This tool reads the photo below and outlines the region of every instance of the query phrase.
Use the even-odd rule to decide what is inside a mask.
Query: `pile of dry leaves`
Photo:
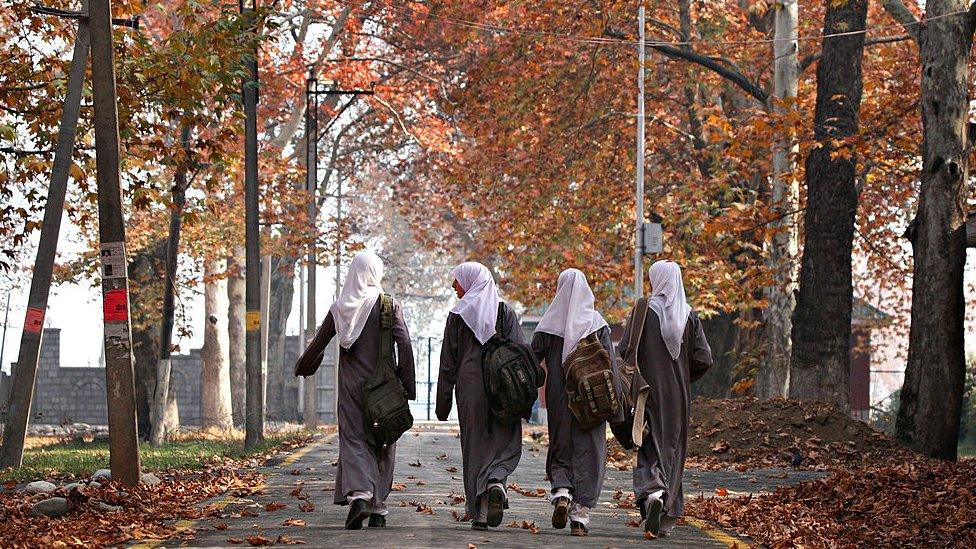
[[[915,458],[911,462],[852,470],[840,470],[826,478],[779,489],[768,495],[734,498],[695,498],[684,507],[687,514],[748,535],[758,542],[771,547],[892,547],[897,546],[976,547],[976,461],[970,460],[955,463]]]
[[[123,544],[131,540],[182,538],[191,538],[196,534],[191,530],[176,530],[171,524],[176,520],[192,520],[210,516],[217,517],[221,513],[214,507],[196,508],[195,504],[226,492],[239,496],[257,494],[263,489],[264,476],[249,468],[261,465],[271,456],[281,451],[292,449],[307,443],[308,438],[294,438],[282,443],[266,452],[239,459],[216,457],[202,470],[168,470],[155,473],[163,481],[159,484],[130,487],[104,480],[101,487],[66,492],[63,487],[50,494],[33,494],[0,490],[0,547],[20,548],[49,547],[91,547]],[[52,496],[63,497],[68,500],[69,514],[61,518],[33,517],[31,511],[34,504]],[[106,506],[121,507],[117,510],[107,510]]]
[[[795,466],[801,469],[824,470],[873,464],[903,462],[914,459],[914,455],[889,436],[841,412],[830,404],[779,399],[762,402],[754,398],[700,399],[693,400],[686,467],[709,470],[732,468],[740,470]],[[632,468],[636,461],[634,454],[626,451],[612,439],[608,441],[608,466],[624,470]]]
[[[839,467],[877,464],[912,459],[912,454],[889,436],[825,403],[778,399],[767,401],[750,398],[712,400],[698,398],[692,402],[691,427],[688,445],[688,467],[714,469],[732,466],[741,468],[788,467],[797,459],[799,468],[823,470]]]
[[[248,495],[264,483],[259,474],[226,466],[215,466],[202,471],[170,471],[158,474],[163,480],[161,484],[124,487],[118,483],[108,482],[98,488],[89,488],[82,492],[76,489],[66,493],[61,489],[53,494],[34,495],[18,492],[0,494],[0,521],[4,526],[0,531],[0,547],[88,547],[120,544],[134,539],[166,539],[178,534],[174,528],[162,523],[176,519],[196,519],[207,515],[208,511],[194,507],[195,503],[230,490]],[[70,514],[62,518],[32,517],[31,510],[34,503],[51,495],[60,496],[68,499]],[[99,502],[122,508],[110,513],[99,509]],[[191,531],[179,535],[192,535]]]

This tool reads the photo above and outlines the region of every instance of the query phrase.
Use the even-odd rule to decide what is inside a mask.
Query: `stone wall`
[[[62,351],[59,328],[46,328],[43,336],[30,421],[31,425],[56,425],[68,423],[86,423],[92,425],[107,424],[106,388],[104,367],[62,367],[61,362]],[[181,424],[192,426],[200,424],[200,386],[201,356],[198,348],[188,354],[172,355],[171,387],[177,394]],[[298,380],[290,373],[300,351],[297,336],[288,336],[286,340],[284,368],[278,375],[282,375],[285,383],[285,417],[267,419],[271,421],[296,421],[299,417]],[[319,421],[333,422],[332,383],[334,376],[334,352],[327,352],[320,371],[313,379],[317,381],[319,389]],[[0,422],[4,421],[11,379],[10,375],[0,373]]]

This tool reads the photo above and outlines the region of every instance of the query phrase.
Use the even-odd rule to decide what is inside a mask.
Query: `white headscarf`
[[[496,332],[495,328],[499,307],[500,300],[495,283],[488,269],[483,265],[477,262],[464,262],[452,269],[451,274],[458,282],[464,291],[464,295],[451,311],[461,316],[465,323],[474,333],[478,341],[483,344],[489,340]]]
[[[548,333],[563,338],[562,361],[566,360],[582,339],[608,325],[604,318],[594,308],[595,298],[583,273],[577,269],[566,269],[558,276],[556,295],[546,310],[536,329],[538,331]]]
[[[356,254],[350,265],[349,270],[339,296],[330,309],[334,319],[339,346],[348,349],[353,345],[360,335],[371,311],[383,290],[381,284],[384,267],[381,259],[375,253],[364,251]]]
[[[653,263],[648,272],[652,290],[651,296],[648,302],[649,308],[655,312],[659,318],[662,337],[672,358],[676,360],[680,352],[685,328],[691,309],[687,302],[679,265],[671,260],[664,260]]]

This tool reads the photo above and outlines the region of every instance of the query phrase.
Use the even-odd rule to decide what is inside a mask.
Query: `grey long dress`
[[[441,422],[448,420],[452,406],[452,393],[456,393],[462,454],[462,462],[467,514],[472,517],[477,516],[478,498],[486,493],[490,480],[506,484],[507,478],[516,468],[522,455],[521,422],[506,424],[492,423],[489,430],[488,403],[483,381],[481,344],[459,315],[452,313],[447,318],[442,349],[438,381],[436,413]],[[512,341],[525,344],[516,313],[505,303],[501,334]]]
[[[545,361],[547,366],[546,397],[549,439],[546,467],[553,491],[562,488],[570,489],[574,502],[592,509],[598,503],[604,481],[606,464],[606,422],[590,430],[583,430],[568,406],[562,359],[563,338],[552,334],[536,332],[533,339],[532,347],[538,360]],[[597,333],[599,340],[610,356],[615,379],[619,379],[616,355],[610,337],[610,330],[604,326]],[[623,408],[614,421],[623,421]]]
[[[338,417],[339,435],[339,454],[334,501],[336,505],[347,505],[346,496],[354,491],[367,491],[373,494],[371,504],[374,509],[384,503],[392,487],[395,455],[395,445],[391,445],[384,453],[377,454],[368,446],[364,426],[363,396],[362,389],[366,381],[372,377],[378,358],[380,331],[380,302],[377,300],[359,337],[348,350],[340,348]],[[396,373],[411,400],[415,399],[415,366],[410,337],[398,302],[394,301],[394,315],[393,338],[396,345],[398,361]],[[334,319],[330,311],[315,337],[299,361],[299,365],[320,355],[336,333]]]
[[[697,314],[692,311],[686,324],[678,360],[673,360],[661,335],[659,318],[654,311],[648,309],[638,355],[639,370],[651,388],[645,412],[651,435],[639,450],[637,466],[633,473],[634,493],[639,502],[658,490],[665,490],[665,514],[673,519],[683,516],[683,495],[682,476],[686,457],[690,409],[690,383],[701,377],[712,364],[712,355]],[[618,352],[621,357],[627,355],[631,328],[628,322]]]

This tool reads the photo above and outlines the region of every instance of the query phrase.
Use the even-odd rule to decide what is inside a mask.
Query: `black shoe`
[[[487,531],[488,529],[488,524],[485,522],[473,522],[471,528],[472,530],[477,531]]]
[[[368,526],[372,528],[382,528],[386,527],[386,520],[385,515],[375,513],[371,513],[369,516]]]
[[[563,529],[566,527],[569,510],[569,502],[568,498],[560,496],[553,500],[554,510],[552,516],[552,527],[558,529]]]
[[[644,528],[645,532],[649,532],[656,537],[660,534],[661,516],[664,502],[659,498],[653,497],[648,497],[645,503],[644,507],[646,511],[646,518]]]
[[[350,530],[358,530],[362,528],[363,521],[370,515],[367,508],[367,503],[365,499],[357,498],[352,501],[349,505],[349,509],[345,524],[345,529]]]
[[[571,521],[571,535],[576,536],[583,537],[588,535],[588,529],[583,523],[576,521]]]
[[[497,527],[502,523],[505,500],[504,490],[497,486],[492,486],[488,491],[488,501],[487,524],[492,527]]]

